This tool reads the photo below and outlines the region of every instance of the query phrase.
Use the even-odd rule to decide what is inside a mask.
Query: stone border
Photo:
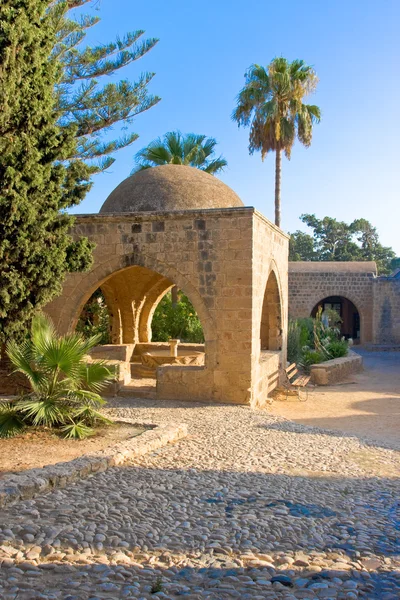
[[[349,350],[347,356],[335,359],[329,360],[325,362],[313,365],[310,366],[311,382],[317,385],[333,385],[343,380],[350,374],[360,372],[363,368],[363,360],[361,356],[353,351]]]
[[[147,426],[152,427],[140,435],[120,442],[103,450],[77,458],[70,461],[24,471],[19,474],[6,475],[0,482],[0,508],[8,506],[18,501],[32,498],[40,494],[48,492],[55,488],[61,488],[95,473],[102,472],[113,466],[121,465],[132,457],[141,456],[187,436],[187,424],[174,424],[156,425],[150,422],[140,422],[127,418],[113,420],[117,423],[126,423],[141,426]]]

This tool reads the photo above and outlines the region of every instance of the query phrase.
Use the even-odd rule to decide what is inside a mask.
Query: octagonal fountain
[[[169,339],[169,348],[156,348],[148,352],[144,352],[141,356],[141,362],[143,367],[156,373],[157,367],[165,365],[184,365],[197,366],[204,365],[204,352],[189,350],[185,348],[179,348],[180,340],[178,339]]]

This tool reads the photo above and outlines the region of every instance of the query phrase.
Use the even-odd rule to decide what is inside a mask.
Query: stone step
[[[137,380],[126,385],[122,386],[118,391],[118,397],[136,397],[152,399],[156,399],[156,382],[154,379],[154,384],[146,382],[147,383],[139,386]]]
[[[134,378],[154,378],[155,374],[155,370],[142,365],[142,363],[131,363],[130,369],[131,371],[131,377]]]

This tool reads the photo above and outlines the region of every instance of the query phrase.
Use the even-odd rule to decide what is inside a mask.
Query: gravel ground
[[[120,399],[110,411],[115,415],[156,422],[188,422],[190,435],[180,442],[119,467],[91,477],[64,490],[19,503],[0,513],[0,597],[5,600],[52,599],[72,600],[136,598],[249,599],[364,599],[395,600],[400,598],[400,555],[399,452],[383,449],[342,434],[296,424],[270,414],[241,407]]]

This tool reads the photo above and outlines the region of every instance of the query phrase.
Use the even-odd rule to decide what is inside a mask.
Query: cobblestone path
[[[158,422],[188,422],[189,436],[178,443],[120,467],[98,474],[71,486],[28,501],[20,502],[0,513],[0,597],[5,600],[71,600],[181,598],[220,600],[231,599],[363,599],[395,600],[400,598],[400,453],[333,432],[309,428],[260,411],[240,407],[173,403],[122,399],[110,409],[111,414]]]

